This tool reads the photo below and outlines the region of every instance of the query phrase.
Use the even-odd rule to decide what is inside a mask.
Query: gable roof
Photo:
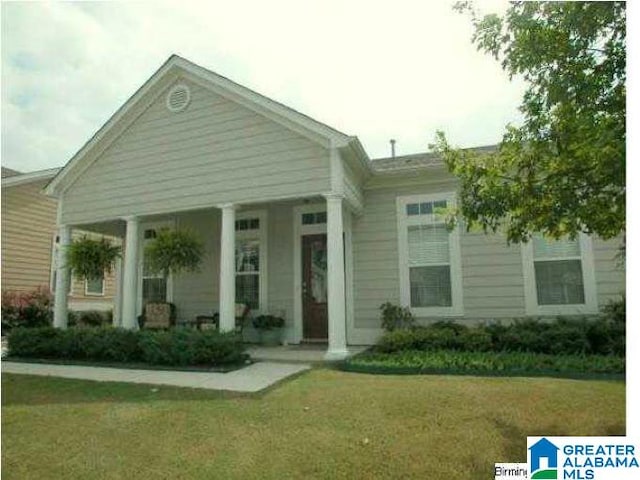
[[[325,124],[239,84],[227,78],[193,63],[179,56],[174,54],[131,96],[67,163],[44,190],[49,195],[57,195],[90,165],[99,156],[94,151],[100,147],[104,149],[123,132],[114,132],[120,122],[126,124],[125,128],[133,122],[131,111],[143,103],[144,98],[162,81],[173,76],[184,75],[204,86],[293,130],[306,135],[310,138],[339,148],[349,146],[361,157],[363,162],[368,164],[368,159],[356,136],[347,135]]]
[[[443,167],[444,163],[442,159],[437,153],[431,152],[420,153],[401,156],[371,159],[371,165],[374,173],[384,174],[385,173],[403,173],[401,172],[438,167]],[[488,153],[497,150],[497,144],[477,147],[467,148],[463,150],[472,150],[478,153]]]
[[[17,171],[16,170],[10,169],[6,167],[1,167],[1,177],[4,178],[12,176],[18,175],[21,173]]]
[[[53,168],[37,171],[22,173],[2,167],[2,177],[1,184],[3,188],[26,184],[29,183],[42,180],[47,180],[53,178],[62,168]],[[5,176],[5,170],[10,170],[11,174]]]

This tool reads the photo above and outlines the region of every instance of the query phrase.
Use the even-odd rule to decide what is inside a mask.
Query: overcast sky
[[[2,3],[2,165],[23,171],[62,166],[173,52],[347,133],[359,136],[371,158],[389,156],[389,138],[396,138],[398,155],[426,151],[437,129],[442,129],[457,146],[474,146],[499,142],[505,124],[519,121],[518,109],[524,85],[510,81],[493,58],[476,50],[471,43],[471,19],[452,10],[453,1],[297,1],[233,2],[74,3]],[[485,13],[505,10],[506,2],[492,0],[478,3]]]

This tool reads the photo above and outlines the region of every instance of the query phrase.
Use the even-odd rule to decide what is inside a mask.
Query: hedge
[[[8,341],[10,357],[45,359],[60,359],[109,362],[142,363],[153,365],[182,366],[216,366],[242,363],[248,358],[240,338],[233,333],[220,333],[214,330],[201,331],[185,328],[178,328],[167,331],[154,331],[148,330],[134,331],[111,327],[93,328],[71,328],[64,330],[47,327],[40,328],[16,328],[10,333]]]
[[[493,323],[488,325],[466,326],[458,323],[440,322],[428,326],[396,330],[384,334],[373,350],[382,353],[391,353],[411,350],[426,351],[451,350],[466,352],[521,352],[563,355],[611,355],[625,357],[625,324],[623,320],[613,320],[605,316],[575,319],[559,318],[551,323],[537,320],[517,320],[510,324]]]
[[[430,373],[500,375],[532,375],[575,376],[606,375],[622,378],[625,371],[625,361],[622,357],[599,355],[557,355],[515,352],[466,352],[446,350],[434,351],[421,351],[410,350],[402,352],[386,353],[366,352],[346,361],[343,366],[344,370],[368,373],[387,373],[391,374],[408,373]]]

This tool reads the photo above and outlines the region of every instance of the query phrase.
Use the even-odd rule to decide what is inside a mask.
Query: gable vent
[[[190,101],[190,90],[186,85],[182,84],[178,84],[173,87],[169,92],[167,96],[166,102],[168,110],[175,113],[182,111],[187,107]]]

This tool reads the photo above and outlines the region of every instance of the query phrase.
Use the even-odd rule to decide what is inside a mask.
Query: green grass
[[[154,392],[150,386],[92,382],[3,374],[2,379],[2,473],[4,479],[136,479],[183,478],[187,479],[380,478],[481,479],[492,478],[494,462],[526,462],[526,435],[621,435],[625,433],[625,386],[623,382],[519,378],[486,378],[446,376],[372,376],[328,370],[313,370],[256,396],[163,387]]]

